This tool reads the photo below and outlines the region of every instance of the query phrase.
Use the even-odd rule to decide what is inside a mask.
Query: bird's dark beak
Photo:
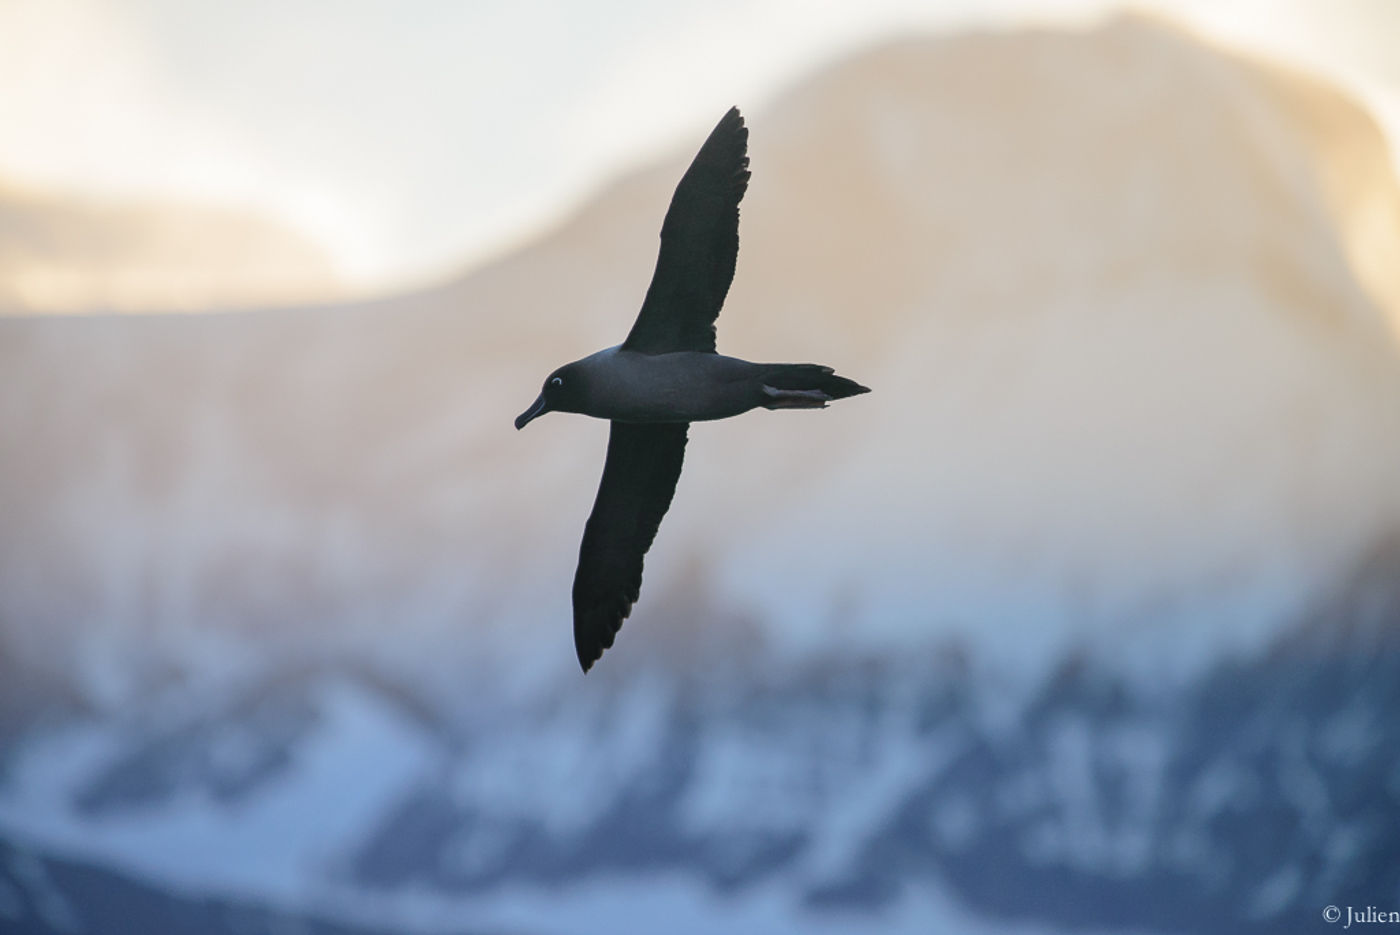
[[[517,417],[514,424],[517,430],[521,429],[532,420],[548,411],[547,400],[542,392],[535,402],[523,413]]]

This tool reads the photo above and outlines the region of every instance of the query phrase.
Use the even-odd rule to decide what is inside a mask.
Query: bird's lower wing
[[[605,466],[594,506],[585,528],[573,589],[574,631],[578,659],[585,673],[611,644],[639,595],[644,557],[671,502],[682,465],[688,429],[687,423],[639,424],[612,422]]]

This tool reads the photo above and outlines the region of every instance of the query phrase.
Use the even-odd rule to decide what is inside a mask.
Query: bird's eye
[[[551,385],[561,386],[563,385],[563,381],[561,377],[553,377],[550,381]]]

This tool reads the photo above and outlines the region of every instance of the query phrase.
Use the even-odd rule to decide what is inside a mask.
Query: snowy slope
[[[221,701],[197,692],[137,714],[40,733],[13,752],[0,820],[14,846],[61,862],[94,861],[169,889],[176,903],[200,896],[362,925],[439,933],[468,926],[548,933],[637,931],[836,932],[1303,932],[1323,906],[1383,897],[1400,887],[1400,851],[1388,827],[1396,808],[1394,707],[1400,679],[1400,553],[1393,544],[1259,657],[1244,663],[1223,660],[1180,687],[1147,686],[1081,656],[1068,658],[1011,718],[994,708],[962,656],[945,648],[797,662],[766,656],[716,676],[670,667],[607,675],[586,697],[566,685],[526,702],[483,690],[471,724],[363,667],[299,669]]]

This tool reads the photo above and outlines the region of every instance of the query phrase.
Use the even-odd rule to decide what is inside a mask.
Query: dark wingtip
[[[719,121],[711,135],[718,134],[722,131],[732,135],[746,148],[748,131],[744,118],[737,106],[732,106]],[[745,166],[748,161],[745,157]]]
[[[612,647],[624,621],[630,614],[636,597],[624,602],[613,615],[610,629],[599,630],[595,628],[588,631],[591,635],[585,637],[576,622],[575,638],[576,654],[585,675],[602,656],[606,650]]]

